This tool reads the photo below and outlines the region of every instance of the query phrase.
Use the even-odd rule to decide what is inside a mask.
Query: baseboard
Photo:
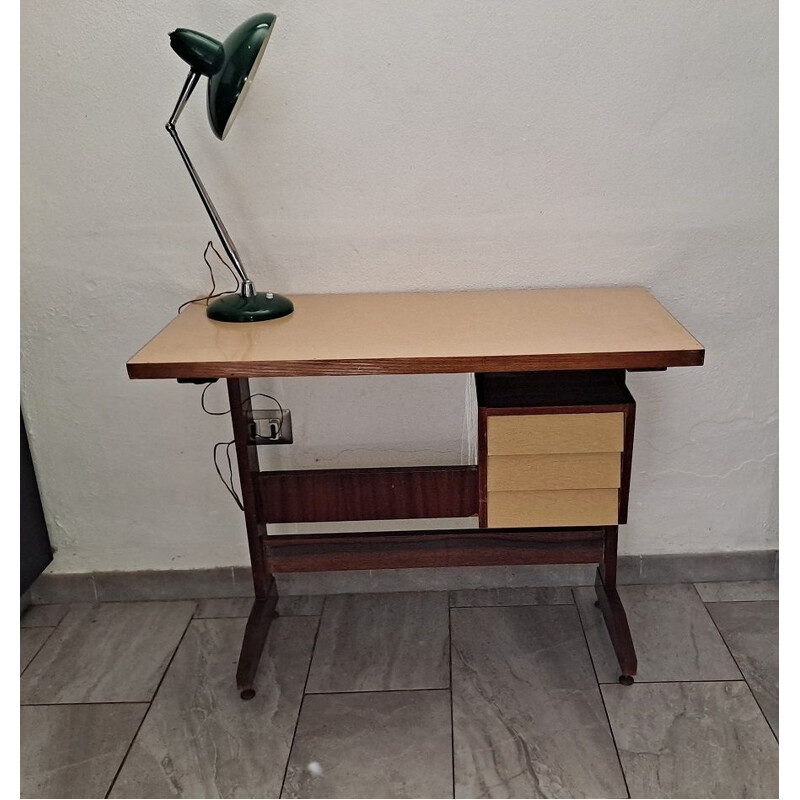
[[[437,591],[479,588],[547,586],[577,586],[594,584],[594,565],[534,565],[528,566],[455,567],[450,568],[306,573],[287,573],[277,576],[279,591],[285,595],[357,593],[366,592]],[[30,599],[35,604],[79,602],[188,599],[216,597],[247,597],[253,593],[249,567],[222,567],[209,569],[94,573],[45,573],[31,586]],[[623,584],[702,582],[770,579],[777,578],[778,558],[776,550],[723,553],[624,556],[619,557],[618,581]]]

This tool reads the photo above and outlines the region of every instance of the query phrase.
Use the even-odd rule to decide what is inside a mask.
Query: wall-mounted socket
[[[291,413],[289,409],[281,409],[253,410],[249,425],[251,443],[266,445],[279,444],[293,444]]]

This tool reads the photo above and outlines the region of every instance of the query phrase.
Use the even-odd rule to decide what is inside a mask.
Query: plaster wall
[[[211,467],[211,444],[230,439],[228,419],[201,414],[198,387],[126,379],[124,361],[169,320],[181,302],[208,290],[202,251],[212,230],[164,127],[186,73],[165,36],[173,27],[192,27],[222,38],[240,20],[263,9],[276,12],[279,21],[247,103],[225,143],[212,138],[199,93],[181,119],[181,134],[259,286],[289,293],[394,291],[613,285],[646,285],[707,348],[706,366],[629,377],[639,404],[630,518],[620,540],[624,553],[736,551],[777,547],[777,3],[734,0],[531,0],[525,3],[490,0],[375,0],[220,2],[133,0],[27,0],[22,5],[22,400],[59,572],[203,567],[247,563],[242,519]],[[474,450],[467,376],[259,381],[255,388],[276,393],[293,411],[296,446],[265,452],[269,464],[333,466],[469,462]],[[209,405],[225,406],[223,386],[209,389]]]

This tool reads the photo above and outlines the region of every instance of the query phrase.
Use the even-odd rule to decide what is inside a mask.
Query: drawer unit
[[[527,376],[521,392],[519,376],[513,376],[514,396],[504,402],[502,387],[505,375],[478,375],[480,526],[494,528],[600,526],[624,523],[626,515],[635,404],[624,383],[624,372],[610,371],[601,375],[562,373],[534,373]],[[575,391],[575,381],[587,381],[580,392]]]

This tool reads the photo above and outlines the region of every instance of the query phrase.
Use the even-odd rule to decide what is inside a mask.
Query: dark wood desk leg
[[[247,622],[236,674],[237,687],[242,698],[248,700],[255,696],[254,681],[272,620],[275,618],[278,595],[274,579],[267,567],[264,550],[265,524],[259,521],[265,518],[260,512],[260,500],[255,485],[255,476],[259,469],[257,448],[249,443],[248,414],[251,407],[249,381],[245,378],[227,380],[238,468],[254,587],[255,600]]]
[[[242,699],[247,700],[252,699],[256,693],[254,685],[256,675],[272,620],[277,616],[275,609],[277,598],[277,592],[273,592],[269,598],[263,599],[256,598],[247,621],[236,674],[236,683]]]
[[[632,685],[637,671],[637,659],[624,609],[616,587],[617,561],[617,546],[618,530],[617,526],[605,527],[605,535],[603,560],[598,568],[595,584],[597,599],[596,604],[601,609],[621,670],[619,682],[624,685]]]

